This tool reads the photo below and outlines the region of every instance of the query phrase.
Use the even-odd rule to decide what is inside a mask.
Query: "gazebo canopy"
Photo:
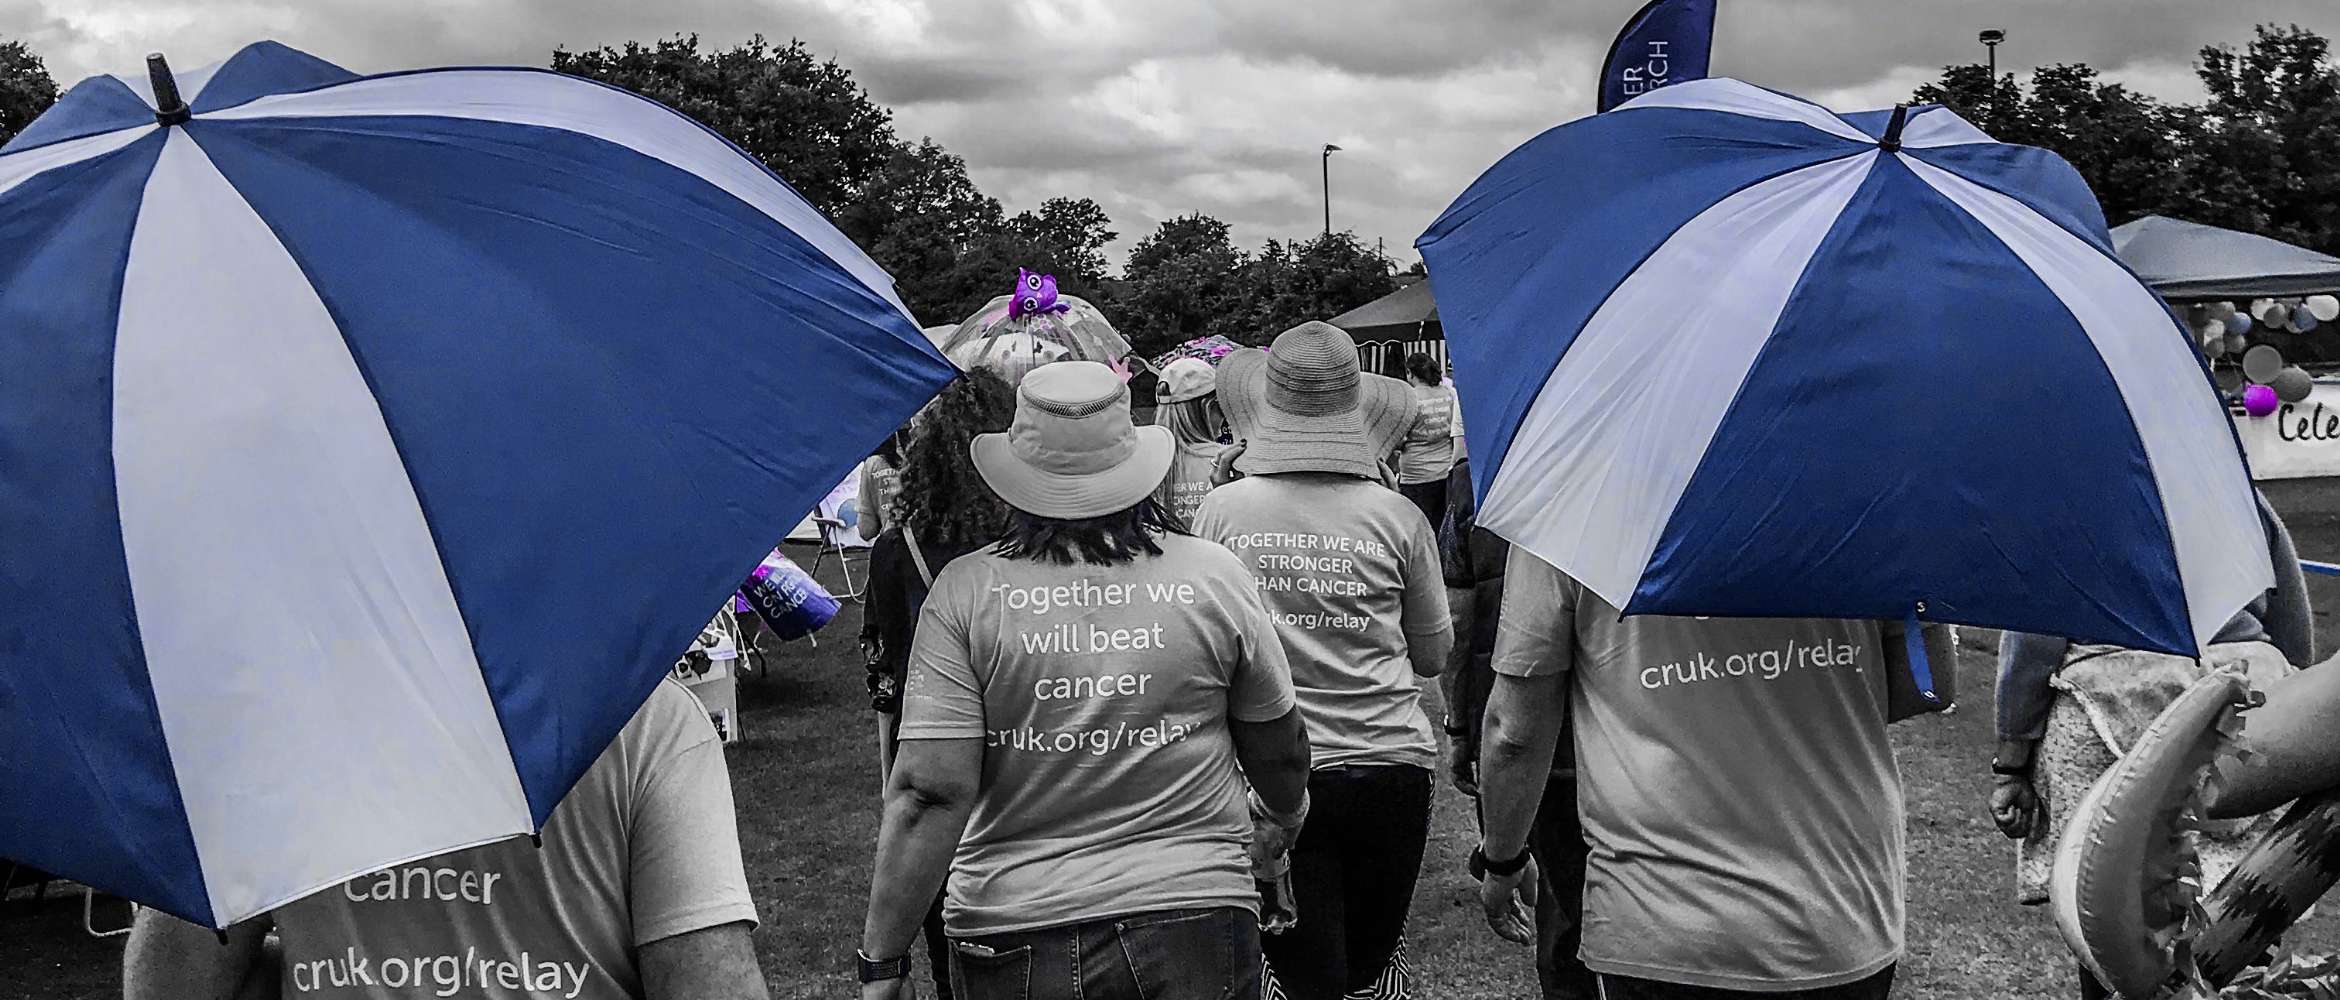
[[[1421,279],[1380,298],[1332,318],[1329,322],[1347,332],[1358,342],[1443,340],[1443,333],[1429,281]]]
[[[2157,215],[2143,217],[2110,230],[2116,253],[2161,296],[2174,301],[2242,299],[2340,293],[2340,259],[2270,238]]]

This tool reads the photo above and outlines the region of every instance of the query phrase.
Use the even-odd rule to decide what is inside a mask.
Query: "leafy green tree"
[[[1109,228],[1112,222],[1101,207],[1091,199],[1058,197],[1046,200],[1037,210],[1021,212],[1007,220],[995,243],[996,252],[1004,259],[1004,270],[1010,280],[1018,267],[1056,276],[1061,292],[1094,299],[1103,293],[1110,268],[1103,249],[1120,235]]]
[[[861,244],[878,264],[896,277],[900,296],[924,325],[959,322],[992,296],[1006,291],[994,244],[1004,224],[1001,205],[977,189],[961,159],[927,138],[915,145],[899,144],[864,197],[846,206],[835,218],[841,230]]]
[[[1262,345],[1281,332],[1308,320],[1326,320],[1398,289],[1395,264],[1382,252],[1365,244],[1349,231],[1288,243],[1269,242],[1245,270],[1242,313],[1244,330],[1236,339]]]
[[[2209,96],[2203,104],[2165,104],[2103,80],[2083,63],[2045,67],[2033,71],[2028,91],[2010,74],[1994,81],[1982,66],[1946,66],[1940,79],[1917,90],[1914,100],[1947,105],[2000,140],[2049,148],[2071,163],[2096,193],[2110,223],[2117,225],[2146,214],[2163,214],[2254,232],[2328,252],[2340,252],[2340,118],[2340,76],[2326,39],[2302,28],[2261,26],[2244,50],[2214,45],[2203,49],[2197,71]]]
[[[1246,290],[1243,273],[1250,260],[1233,244],[1228,224],[1203,214],[1168,219],[1133,247],[1124,272],[1128,283],[1114,318],[1139,354],[1151,357],[1187,341],[1216,333],[1244,341],[1240,303]]]
[[[0,144],[6,144],[58,99],[58,90],[40,58],[21,40],[0,41]]]
[[[2303,28],[2259,26],[2245,50],[2214,46],[2203,49],[2197,71],[2210,97],[2202,109],[2205,130],[2195,147],[2197,182],[2204,205],[2227,216],[2201,220],[2248,229],[2329,253],[2340,253],[2340,69],[2332,60],[2329,40]]]
[[[841,64],[816,58],[800,40],[776,47],[760,36],[733,48],[702,51],[697,35],[680,35],[647,45],[637,42],[579,52],[555,50],[551,68],[622,87],[664,103],[711,127],[771,167],[818,209],[832,216],[870,190],[898,150],[888,110],[872,101]]]
[[[929,138],[910,143],[896,138],[889,111],[871,99],[841,64],[815,57],[800,40],[774,46],[761,37],[727,49],[703,48],[696,35],[680,35],[660,41],[553,54],[553,68],[630,89],[682,111],[726,137],[773,169],[895,277],[899,294],[922,323],[956,323],[1011,287],[1018,265],[1056,274],[1067,293],[1098,296],[1110,274],[1103,249],[1116,237],[1102,208],[1088,199],[1055,198],[1011,218],[971,180],[964,161]]]

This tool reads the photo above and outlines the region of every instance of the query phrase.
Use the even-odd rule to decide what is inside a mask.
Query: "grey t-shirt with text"
[[[633,1000],[643,995],[637,959],[638,947],[679,934],[757,918],[746,884],[722,743],[699,701],[676,681],[663,682],[556,808],[542,833],[542,848],[525,838],[506,840],[364,875],[273,911],[282,944],[281,996],[291,998],[493,998],[497,1000]]]
[[[1196,537],[1159,537],[1162,553],[1117,566],[1069,565],[1006,558],[988,549],[956,559],[939,575],[924,605],[912,648],[900,730],[902,740],[981,738],[982,789],[952,864],[944,916],[949,931],[962,936],[1030,930],[1157,910],[1237,906],[1257,912],[1257,893],[1246,851],[1252,826],[1228,722],[1270,722],[1293,710],[1290,668],[1248,576],[1227,550]]]
[[[1435,767],[1437,743],[1408,654],[1411,639],[1452,628],[1434,533],[1418,509],[1402,495],[1378,483],[1331,473],[1289,473],[1246,477],[1211,491],[1196,516],[1196,532],[1231,549],[1253,575],[1290,656],[1293,679],[1312,745],[1314,767],[1372,763]]]
[[[1583,903],[1582,957],[1595,972],[1727,990],[1774,991],[1824,988],[1866,978],[1899,959],[1903,942],[1904,823],[1901,785],[1885,729],[1888,681],[1880,625],[1870,621],[1628,617],[1532,553],[1514,546],[1508,565],[1493,669],[1514,678],[1569,674],[1579,802],[1589,854]]]

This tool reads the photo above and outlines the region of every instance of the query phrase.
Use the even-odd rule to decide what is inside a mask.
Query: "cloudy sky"
[[[1538,130],[1591,112],[1593,80],[1609,38],[1642,0],[0,0],[0,37],[28,40],[63,84],[93,73],[136,71],[146,51],[163,49],[182,67],[215,61],[251,39],[274,38],[360,72],[439,64],[544,64],[555,46],[581,48],[692,31],[713,43],[794,36],[849,66],[907,136],[931,135],[966,158],[979,184],[1014,210],[1060,194],[1099,200],[1122,233],[1115,255],[1164,218],[1199,211],[1230,221],[1242,244],[1310,235],[1322,225],[1317,150],[1329,141],[1345,148],[1332,159],[1333,223],[1412,261],[1411,241],[1482,168]],[[2254,22],[2297,23],[2340,38],[2340,4],[2330,0],[1721,0],[1714,71],[1811,96],[1843,110],[1891,105],[1947,63],[1981,61],[1978,28],[2006,28],[2001,69],[2080,60],[2153,95],[2190,101],[2200,95],[2189,65],[2204,42],[2244,42]]]

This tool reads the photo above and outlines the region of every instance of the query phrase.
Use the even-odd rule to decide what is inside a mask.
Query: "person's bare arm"
[[[1459,683],[1472,652],[1469,643],[1461,641],[1461,637],[1469,635],[1475,626],[1476,596],[1475,588],[1449,586],[1447,592],[1451,625],[1449,649],[1445,670],[1441,676],[1441,690],[1451,714],[1453,707],[1461,704]]]
[[[255,918],[227,930],[223,944],[221,934],[144,907],[136,915],[124,956],[124,1000],[229,1000],[276,996],[276,970],[263,961],[268,919]],[[246,990],[256,984],[259,991]]]
[[[911,739],[900,742],[886,797],[878,840],[872,889],[860,946],[872,958],[888,959],[908,953],[933,900],[940,891],[980,790],[982,753],[980,737],[940,739]],[[898,980],[864,989],[864,997],[891,996],[904,985]]]
[[[1419,678],[1436,678],[1445,672],[1456,645],[1452,627],[1445,627],[1433,633],[1407,636],[1408,658],[1413,671]]]
[[[1560,735],[1567,717],[1567,675],[1557,674],[1528,678],[1497,674],[1486,711],[1481,764],[1481,786],[1485,852],[1491,857],[1512,857],[1524,851],[1549,778]]]
[[[1295,709],[1269,722],[1250,723],[1229,719],[1229,728],[1238,761],[1248,782],[1269,808],[1279,813],[1290,813],[1299,808],[1306,787],[1312,760],[1310,744],[1299,711]]]
[[[646,1000],[766,1000],[769,995],[745,922],[736,922],[674,935],[640,947],[638,957]]]

